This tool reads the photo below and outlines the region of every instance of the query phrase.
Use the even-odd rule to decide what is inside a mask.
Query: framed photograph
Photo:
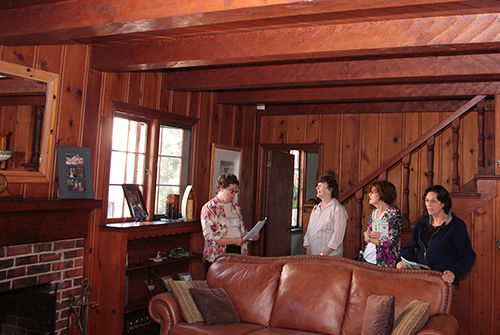
[[[94,197],[92,168],[90,148],[62,146],[57,146],[57,161],[59,188],[59,199],[93,199]]]
[[[142,193],[140,189],[138,184],[124,184],[122,185],[125,197],[132,217],[138,219],[143,219],[148,216],[146,209],[145,204]]]
[[[180,280],[187,281],[192,281],[192,277],[190,272],[181,272],[183,273],[178,273],[178,276]]]
[[[231,173],[237,176],[240,181],[241,169],[240,165],[242,148],[233,147],[219,144],[212,143],[210,179],[210,185],[212,185],[212,196],[216,195],[218,191],[215,184],[218,178],[222,173]],[[238,193],[234,198],[234,202],[238,202]]]
[[[173,280],[173,277],[171,276],[165,276],[160,278],[162,279],[162,280],[167,290],[167,291],[171,291],[171,289],[167,281],[168,280]]]

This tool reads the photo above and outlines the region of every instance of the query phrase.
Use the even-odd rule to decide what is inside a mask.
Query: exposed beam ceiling
[[[270,0],[251,1],[235,0],[228,2],[213,0],[160,1],[115,0],[99,1],[47,1],[42,4],[19,7],[0,10],[0,44],[8,46],[39,44],[83,43],[92,45],[91,68],[108,72],[147,70],[164,71],[164,88],[180,91],[219,91],[218,102],[230,104],[268,104],[266,112],[283,113],[293,104],[309,104],[296,106],[293,113],[327,112],[331,109],[349,111],[412,111],[445,110],[477,94],[500,94],[500,1],[492,0],[461,1],[443,0],[320,0],[310,1]]]

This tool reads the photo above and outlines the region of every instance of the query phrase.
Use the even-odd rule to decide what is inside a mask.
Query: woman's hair
[[[449,213],[452,207],[452,201],[448,191],[443,186],[439,185],[433,185],[425,190],[422,200],[424,201],[424,206],[425,204],[425,200],[428,193],[432,192],[436,193],[437,197],[438,200],[444,204],[443,211],[447,214]]]
[[[372,182],[369,189],[375,188],[378,192],[381,201],[385,202],[386,204],[390,205],[395,201],[397,197],[397,193],[396,188],[391,182],[383,180],[379,180],[381,181],[376,181]]]
[[[216,182],[216,189],[219,190],[222,188],[226,188],[230,186],[231,184],[235,184],[239,186],[239,182],[237,176],[233,174],[227,173],[222,173],[218,178]]]
[[[338,185],[334,177],[329,175],[328,175],[318,178],[317,183],[326,183],[327,187],[327,188],[331,190],[331,197],[336,199],[338,197],[339,193]]]

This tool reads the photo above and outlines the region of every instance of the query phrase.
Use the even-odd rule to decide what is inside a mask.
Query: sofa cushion
[[[223,257],[212,264],[207,274],[206,280],[211,288],[223,287],[227,292],[237,311],[241,321],[243,322],[267,326],[269,325],[283,262],[271,262],[267,259],[253,261],[247,257],[245,262],[240,261],[240,255],[231,255],[231,257]]]
[[[192,323],[199,322],[204,320],[195,303],[190,292],[189,293],[189,288],[209,288],[209,287],[206,281],[181,281],[167,280],[168,283],[172,290],[173,295],[179,306],[182,315],[187,323]]]
[[[283,268],[271,322],[271,326],[325,334],[340,334],[344,315],[344,311],[347,301],[351,277],[351,270],[342,267],[320,259],[303,262],[299,260],[287,263]]]
[[[352,281],[350,289],[349,300],[346,306],[345,318],[343,326],[342,334],[360,334],[365,314],[366,301],[370,293],[381,295],[393,295],[396,297],[395,302],[395,319],[397,319],[405,307],[413,300],[418,298],[424,301],[430,302],[431,310],[431,316],[444,312],[448,306],[446,305],[447,301],[444,297],[446,293],[446,289],[440,276],[425,274],[410,275],[406,272],[393,269],[366,265],[367,269],[357,269],[353,271]],[[377,268],[377,271],[370,271],[370,267]]]
[[[430,315],[430,303],[421,301],[419,299],[415,299],[409,303],[403,311],[399,316],[394,325],[391,335],[414,335],[421,329],[425,326]]]
[[[394,321],[394,303],[395,297],[391,295],[380,295],[370,294],[367,300],[362,328],[361,335],[390,335]]]
[[[208,325],[220,323],[235,323],[240,322],[238,314],[231,300],[226,291],[222,288],[209,289],[203,288],[190,288],[189,290],[197,307],[206,323]]]

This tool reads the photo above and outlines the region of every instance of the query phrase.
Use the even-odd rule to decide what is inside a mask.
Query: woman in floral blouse
[[[370,185],[369,200],[369,204],[376,208],[371,212],[368,220],[367,229],[364,233],[364,240],[366,244],[363,256],[366,262],[387,267],[395,267],[400,258],[401,246],[401,233],[402,217],[398,208],[390,205],[395,201],[397,195],[395,185],[387,181],[375,181]]]
[[[247,232],[244,225],[241,209],[233,200],[234,196],[238,193],[239,182],[237,178],[234,174],[228,174],[224,173],[217,179],[216,186],[218,190],[217,195],[203,206],[201,212],[201,220],[203,235],[205,239],[204,254],[205,265],[207,271],[210,266],[217,256],[223,253],[231,253],[248,254],[248,241],[243,238]],[[251,240],[259,240],[260,235],[256,234]]]

